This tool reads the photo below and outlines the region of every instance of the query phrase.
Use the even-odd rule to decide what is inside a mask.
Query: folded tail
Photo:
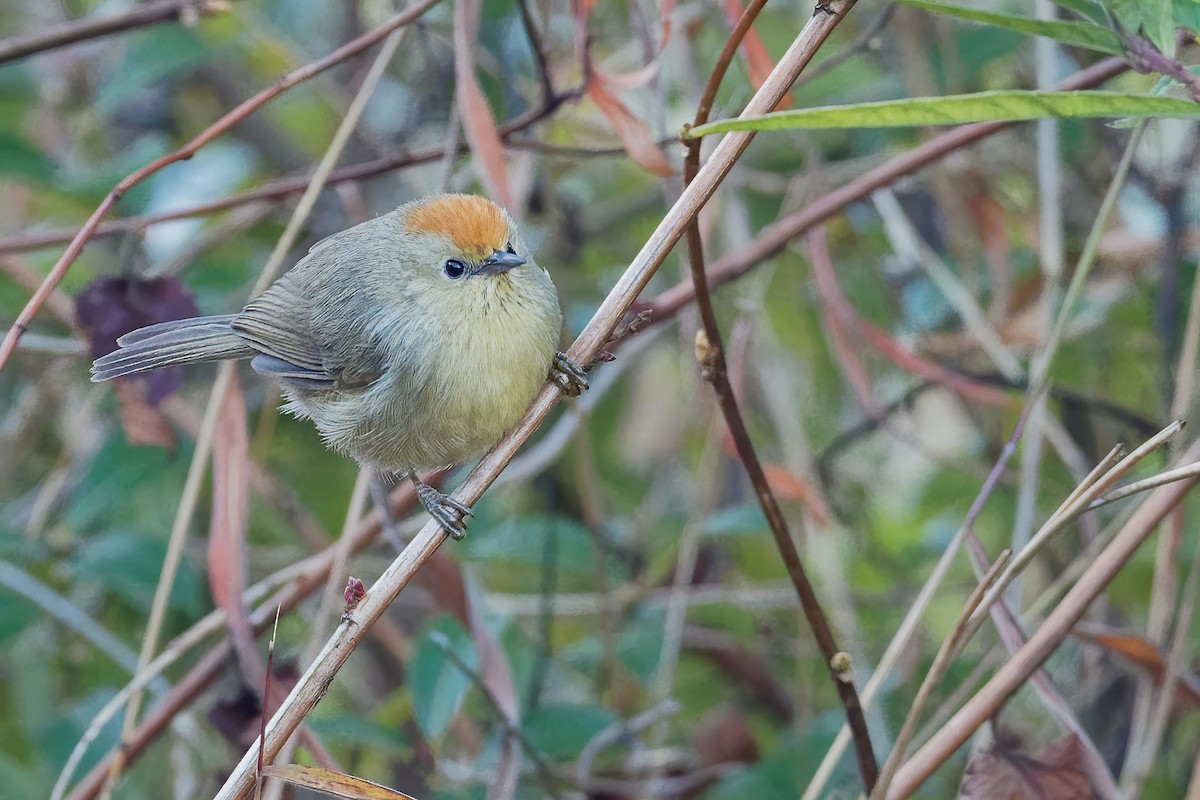
[[[133,331],[117,339],[118,349],[97,359],[92,366],[92,382],[99,382],[169,366],[209,361],[248,358],[259,353],[229,327],[236,315],[193,318],[166,322]]]

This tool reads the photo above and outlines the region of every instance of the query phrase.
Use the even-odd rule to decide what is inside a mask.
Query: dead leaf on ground
[[[150,279],[105,276],[90,281],[75,297],[75,314],[80,329],[87,335],[91,357],[95,358],[116,350],[116,339],[133,330],[161,322],[197,316],[199,312],[191,292],[176,278],[169,276]],[[182,384],[182,368],[168,366],[125,380],[136,386],[144,387],[146,400],[154,407]]]

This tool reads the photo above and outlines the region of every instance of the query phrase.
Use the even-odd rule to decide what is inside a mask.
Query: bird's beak
[[[487,276],[501,274],[511,269],[525,264],[526,260],[518,255],[498,250],[494,250],[491,256],[486,259],[474,274]]]

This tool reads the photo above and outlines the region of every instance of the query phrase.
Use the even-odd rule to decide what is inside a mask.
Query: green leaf
[[[6,590],[0,590],[0,644],[11,640],[25,628],[28,624],[41,617],[41,611],[34,604],[23,597],[11,594]]]
[[[90,539],[79,548],[75,565],[76,579],[82,582],[96,581],[115,594],[122,597],[133,607],[141,609],[149,608],[153,600],[166,552],[166,543],[162,540],[128,532],[108,532],[107,534]],[[198,614],[203,608],[199,578],[188,560],[184,559],[180,562],[168,604],[170,608]]]
[[[1021,16],[984,11],[931,0],[898,0],[903,4],[958,18],[1004,28],[1029,35],[1039,35],[1054,39],[1068,45],[1083,47],[1114,55],[1124,54],[1124,47],[1117,33],[1106,27],[1089,22],[1040,20]]]
[[[1057,5],[1100,24],[1106,23],[1107,19],[1103,7],[1093,0],[1053,0]]]
[[[534,710],[522,724],[522,729],[529,742],[547,758],[553,761],[572,761],[576,759],[590,740],[601,730],[616,721],[617,717],[608,709],[594,706],[543,706]]]
[[[592,573],[597,567],[596,555],[587,529],[569,518],[545,515],[531,515],[500,522],[490,529],[487,536],[469,537],[464,541],[464,557],[470,560],[492,564],[502,562],[541,567],[545,559],[545,548],[549,542],[554,548],[556,569]]]
[[[1062,92],[1016,91],[995,91],[956,96],[917,98],[775,112],[757,117],[720,120],[691,129],[683,138],[695,138],[709,134],[740,130],[766,131],[799,129],[895,127],[958,124],[987,121],[1018,121],[1054,118],[1194,117],[1200,114],[1200,105],[1181,99],[1096,91]]]
[[[0,175],[6,175],[26,178],[36,181],[47,181],[52,177],[54,170],[51,161],[33,145],[12,133],[0,133]]]
[[[1173,11],[1175,23],[1181,27],[1193,32],[1200,31],[1200,3],[1195,0],[1174,0]]]
[[[416,637],[415,653],[410,666],[409,685],[413,698],[413,710],[418,724],[428,739],[433,740],[440,738],[450,721],[457,712],[471,684],[470,679],[447,654],[447,647],[467,668],[476,669],[476,656],[473,641],[468,631],[453,617],[442,615],[431,620]]]
[[[1145,36],[1163,53],[1169,57],[1173,57],[1175,48],[1173,6],[1171,0],[1106,0],[1106,4],[1118,26],[1129,34],[1140,34]]]

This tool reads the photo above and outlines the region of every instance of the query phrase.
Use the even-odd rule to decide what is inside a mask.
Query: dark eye
[[[517,254],[512,244],[508,243],[506,246],[506,252],[510,254]]]
[[[452,279],[457,279],[463,276],[466,271],[466,267],[461,261],[454,259],[450,259],[445,262],[444,267],[444,271],[447,276]]]

